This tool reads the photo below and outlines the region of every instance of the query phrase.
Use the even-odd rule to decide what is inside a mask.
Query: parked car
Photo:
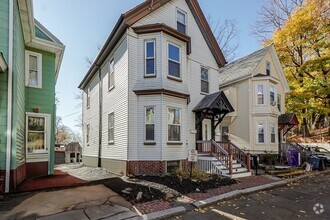
[[[317,147],[310,147],[311,151],[313,155],[317,155],[318,157],[323,158],[325,159],[326,165],[330,165],[330,151],[325,148],[316,146]]]

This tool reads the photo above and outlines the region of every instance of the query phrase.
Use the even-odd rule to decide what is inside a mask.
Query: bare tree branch
[[[214,22],[211,16],[208,16],[208,21],[212,30],[213,33],[227,61],[231,61],[235,58],[237,54],[237,50],[239,46],[239,32],[237,26],[237,20],[233,19],[226,19],[222,22],[218,21]]]

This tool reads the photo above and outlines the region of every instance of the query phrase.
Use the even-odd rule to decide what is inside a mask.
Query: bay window
[[[275,125],[273,122],[270,127],[271,133],[271,143],[275,143]]]
[[[181,78],[180,67],[180,48],[172,44],[168,44],[168,74],[170,77],[179,78],[179,79]]]
[[[155,76],[155,41],[146,41],[145,44],[145,76]]]
[[[265,123],[260,122],[258,123],[257,124],[257,143],[265,143]]]
[[[257,103],[258,105],[263,104],[264,104],[264,85],[260,84],[261,85],[257,85]]]
[[[155,139],[155,132],[154,115],[154,107],[145,107],[145,140],[148,141],[154,141]]]
[[[167,114],[168,132],[168,141],[181,141],[181,109],[175,108],[168,108],[167,110]]]
[[[273,105],[274,105],[275,101],[275,86],[274,85],[270,85],[270,104]]]

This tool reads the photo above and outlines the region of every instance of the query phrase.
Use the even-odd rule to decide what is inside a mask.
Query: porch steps
[[[248,172],[246,168],[241,165],[237,160],[233,160],[233,172],[230,176],[229,171],[229,169],[221,163],[218,159],[214,157],[209,154],[198,154],[198,159],[199,161],[203,161],[204,163],[208,163],[210,164],[205,166],[207,167],[211,167],[210,166],[214,167],[214,169],[208,169],[207,172],[220,174],[224,176],[230,177],[230,178],[234,179],[251,176],[251,172]]]

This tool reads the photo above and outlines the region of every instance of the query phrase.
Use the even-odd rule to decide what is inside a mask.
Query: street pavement
[[[330,219],[330,172],[321,174],[315,175],[290,183],[283,187],[262,191],[220,202],[201,208],[195,209],[182,215],[173,217],[170,219],[184,219],[188,220],[203,219],[282,219]]]

